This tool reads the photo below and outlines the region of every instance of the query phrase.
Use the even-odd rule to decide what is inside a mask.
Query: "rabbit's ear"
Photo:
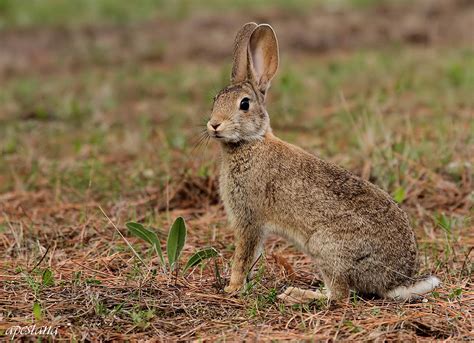
[[[278,42],[274,31],[270,25],[266,24],[262,24],[255,29],[251,35],[248,47],[249,73],[255,83],[261,92],[265,93],[269,86],[271,80],[275,74],[278,68],[279,61]]]
[[[258,26],[255,22],[249,22],[242,27],[237,34],[234,42],[233,59],[233,66],[231,76],[231,82],[236,83],[244,81],[247,79],[248,67],[248,59],[247,52],[250,38],[253,32]]]

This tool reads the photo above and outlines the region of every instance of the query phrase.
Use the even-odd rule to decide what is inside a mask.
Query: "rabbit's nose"
[[[221,131],[223,127],[222,125],[222,122],[218,122],[213,120],[207,123],[207,129],[211,132],[218,132],[218,127]]]

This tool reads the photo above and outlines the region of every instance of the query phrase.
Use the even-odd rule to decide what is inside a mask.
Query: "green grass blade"
[[[178,217],[173,224],[169,232],[167,243],[167,253],[170,267],[173,269],[175,264],[179,259],[181,251],[184,246],[186,239],[186,228],[184,219],[182,217]]]
[[[45,287],[53,286],[54,284],[54,279],[52,271],[48,268],[47,268],[43,271],[42,276],[42,285]]]
[[[131,234],[142,239],[152,245],[155,251],[159,257],[163,267],[165,263],[161,247],[160,242],[156,233],[144,227],[142,224],[134,222],[129,222],[125,224],[129,230]]]
[[[403,187],[399,187],[393,192],[392,196],[395,201],[400,204],[405,200],[406,196],[406,191]]]
[[[212,247],[209,247],[196,252],[189,258],[183,271],[184,274],[188,269],[193,267],[199,264],[203,261],[210,258],[217,256],[218,254],[217,250]]]
[[[33,307],[33,313],[35,320],[40,321],[41,321],[42,317],[42,310],[41,306],[39,302],[34,302]]]

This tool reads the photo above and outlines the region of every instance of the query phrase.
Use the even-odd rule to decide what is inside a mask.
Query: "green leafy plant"
[[[131,234],[142,239],[151,244],[154,249],[156,253],[159,257],[162,264],[164,267],[165,263],[161,247],[160,242],[156,233],[151,230],[146,228],[141,224],[134,222],[125,223]]]
[[[205,260],[214,257],[216,257],[218,254],[217,250],[212,247],[210,247],[198,251],[191,256],[185,266],[183,273],[187,271],[189,269],[199,264]]]
[[[47,287],[54,286],[54,278],[52,270],[47,268],[42,271],[38,269],[38,270],[27,273],[25,271],[24,276],[26,282],[33,292],[36,299],[38,299],[42,290]]]
[[[186,228],[184,220],[182,217],[178,217],[173,224],[169,232],[167,243],[167,252],[169,264],[171,269],[174,270],[175,264],[178,260],[185,243],[186,237]]]
[[[178,263],[181,255],[181,253],[186,241],[187,231],[185,222],[182,217],[178,217],[174,222],[171,227],[168,234],[166,249],[169,269],[173,271]],[[144,227],[142,224],[134,222],[127,222],[126,226],[131,234],[145,241],[151,245],[156,253],[159,257],[162,266],[166,271],[166,265],[159,239],[156,233],[150,229]],[[217,250],[212,247],[208,247],[195,252],[189,259],[185,265],[183,272],[184,273],[193,267],[197,266],[205,260],[217,256],[218,254]]]

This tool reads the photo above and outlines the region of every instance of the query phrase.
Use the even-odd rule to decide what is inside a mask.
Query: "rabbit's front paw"
[[[227,293],[233,293],[237,291],[241,288],[241,285],[235,284],[230,284],[224,288],[224,291]]]

